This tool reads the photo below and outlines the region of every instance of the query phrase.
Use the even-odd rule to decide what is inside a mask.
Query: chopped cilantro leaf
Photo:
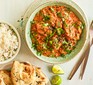
[[[50,47],[49,50],[52,51],[54,49]]]
[[[62,43],[63,45],[66,44],[67,46],[68,42],[65,40],[64,39]]]
[[[54,32],[48,35],[45,39],[46,42],[48,42],[50,38],[54,35],[56,31],[54,31]]]
[[[44,16],[44,21],[46,21],[50,20],[50,16],[49,15],[45,15],[47,16]]]
[[[64,34],[65,31],[61,28],[57,28],[57,34],[59,35]]]
[[[34,21],[30,21],[31,24],[34,24],[36,22]]]
[[[65,55],[63,54],[59,55],[62,57],[65,57]]]
[[[41,56],[41,52],[39,51],[37,51],[37,55],[40,56]]]
[[[48,23],[44,23],[43,26],[47,26],[46,27],[50,25]]]
[[[53,42],[51,41],[48,42],[52,45]]]
[[[85,25],[83,22],[82,24],[78,26],[78,29],[81,29],[79,28],[84,29]]]
[[[61,18],[62,18],[62,16],[61,12],[57,12],[57,16]]]
[[[66,7],[66,11],[70,12],[70,8],[68,7]]]
[[[64,19],[63,23],[66,28],[68,26],[66,22],[65,21]]]
[[[37,45],[32,43],[32,48],[36,49],[37,46],[35,46]]]
[[[82,23],[81,28],[84,29],[85,27],[85,25],[86,24]]]
[[[43,45],[44,50],[45,49],[47,49],[47,44],[45,42]]]
[[[58,39],[56,38],[52,41],[54,41],[54,43],[58,43]]]
[[[68,54],[71,53],[71,52],[72,51],[67,49],[66,51]]]
[[[52,54],[48,57],[54,57],[54,54]]]
[[[53,12],[54,12],[54,10],[51,6],[50,10]]]

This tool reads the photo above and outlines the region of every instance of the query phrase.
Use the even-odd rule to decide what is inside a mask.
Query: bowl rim
[[[13,60],[18,54],[20,50],[21,46],[21,39],[19,34],[16,28],[17,27],[15,27],[11,24],[5,21],[0,21],[0,23],[5,24],[11,27],[11,28],[14,32],[16,35],[18,39],[18,44],[19,42],[18,48],[15,54],[10,58],[6,60],[0,62],[0,64],[5,64]]]
[[[81,56],[85,51],[87,49],[87,44],[89,43],[87,42],[89,38],[89,21],[88,21],[88,18],[87,15],[84,13],[83,9],[80,8],[80,6],[77,4],[74,1],[70,0],[70,2],[72,2],[73,4],[76,5],[78,8],[76,9],[77,8],[72,6],[74,9],[77,10],[82,17],[82,14],[84,15],[84,18],[83,19],[86,21],[86,26],[88,27],[86,28],[86,38],[85,38],[85,41],[80,51],[77,53],[75,56],[69,59],[67,59],[68,60],[62,61],[62,62],[50,62],[50,61],[47,61],[38,57],[36,54],[36,53],[34,53],[30,47],[27,39],[26,28],[27,28],[27,24],[30,18],[33,13],[38,8],[34,9],[34,11],[32,11],[32,13],[30,14],[30,17],[28,19],[25,27],[25,39],[28,47],[29,47],[30,50],[36,57],[37,58],[47,63],[52,63],[53,64],[65,63],[65,62],[69,61],[79,54],[78,53],[80,53],[81,52]],[[39,7],[47,3],[49,3],[49,2],[54,2],[54,1],[49,1],[38,6]],[[58,3],[64,3],[65,4],[63,1],[57,1]],[[79,10],[80,10],[82,13],[79,12]],[[69,4],[66,3],[68,6]],[[80,9],[78,10],[78,9]],[[70,5],[71,6],[71,5]]]

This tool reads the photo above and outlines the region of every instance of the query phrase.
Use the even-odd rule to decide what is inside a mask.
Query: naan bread
[[[34,66],[31,65],[27,63],[21,63],[17,61],[14,61],[13,66],[11,70],[11,74],[12,80],[14,85],[35,85],[33,84],[35,80],[35,70]]]
[[[41,68],[36,68],[36,77],[37,77],[35,82],[37,83],[34,85],[46,85],[48,82],[48,80],[46,76],[42,73]]]
[[[0,85],[13,85],[11,79],[10,72],[9,71],[1,70],[0,73]]]
[[[28,63],[21,63],[17,61],[14,61],[13,66],[11,70],[11,78],[12,76],[13,85],[46,85],[48,81],[48,80],[44,74],[42,73],[41,69],[34,66]]]

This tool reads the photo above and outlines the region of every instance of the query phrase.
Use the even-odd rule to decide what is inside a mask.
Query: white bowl
[[[21,45],[21,40],[20,36],[18,32],[14,26],[6,22],[2,21],[0,21],[0,23],[5,24],[11,27],[11,28],[15,33],[18,39],[18,47],[16,53],[10,58],[4,61],[1,61],[0,64],[5,64],[13,60],[17,55],[20,49]]]
[[[27,44],[30,49],[35,56],[41,60],[42,60],[49,63],[63,63],[68,61],[69,60],[70,60],[79,54],[83,54],[85,51],[87,47],[87,45],[86,47],[89,36],[89,25],[87,17],[83,11],[77,4],[70,0],[57,0],[59,1],[53,0],[49,1],[49,2],[46,0],[47,1],[43,3],[42,1],[42,4],[37,7],[38,8],[33,7],[34,9],[32,10],[34,10],[31,14],[27,22],[25,30],[25,36]],[[85,22],[85,27],[82,34],[81,38],[76,46],[76,47],[70,54],[66,55],[66,57],[65,58],[61,57],[55,58],[47,57],[42,55],[40,56],[36,54],[37,51],[32,48],[31,49],[32,43],[30,36],[30,32],[29,34],[31,28],[31,24],[30,21],[33,21],[34,16],[35,18],[36,13],[37,13],[43,8],[47,6],[53,6],[54,5],[59,5],[63,6],[63,5],[70,8],[78,17],[84,24]]]

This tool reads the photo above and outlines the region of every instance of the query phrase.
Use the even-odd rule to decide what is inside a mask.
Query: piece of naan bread
[[[36,84],[34,85],[47,85],[48,81],[47,77],[42,73],[41,68],[36,67],[36,82],[35,80]]]
[[[10,71],[0,70],[0,85],[13,85],[11,79]]]
[[[13,66],[11,70],[11,74],[12,80],[14,85],[33,85],[33,84],[35,80],[35,70],[34,66],[31,65],[27,63],[21,63],[17,61],[14,61]]]
[[[11,71],[11,78],[12,76],[13,85],[47,85],[45,84],[49,81],[48,80],[45,75],[41,72],[41,69],[34,66],[28,63],[21,63],[17,61],[14,61]]]

